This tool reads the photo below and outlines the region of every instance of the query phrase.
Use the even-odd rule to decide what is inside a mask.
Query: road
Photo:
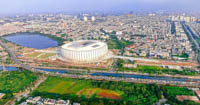
[[[133,57],[119,56],[114,56],[114,55],[111,57],[116,58],[123,59],[127,59],[133,61],[138,60],[136,61],[141,61],[152,62],[159,63],[159,60],[151,59],[139,58]]]
[[[190,36],[193,41],[195,45],[198,50],[198,56],[197,59],[199,63],[200,61],[200,46],[195,38],[196,38],[196,36],[189,26],[184,23],[186,22],[181,22],[181,23],[186,34]]]

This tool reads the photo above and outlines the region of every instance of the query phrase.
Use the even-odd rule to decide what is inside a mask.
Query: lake
[[[52,39],[47,36],[41,34],[29,33],[16,33],[18,34],[9,35],[5,37],[5,39],[12,42],[24,47],[32,48],[37,49],[44,49],[52,47],[54,47],[58,46],[59,43],[55,40]]]

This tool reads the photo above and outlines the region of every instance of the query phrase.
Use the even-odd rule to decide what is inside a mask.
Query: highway
[[[195,38],[197,37],[194,33],[190,28],[191,27],[187,26],[184,22],[181,22],[182,25],[184,30],[187,35],[191,35],[190,36],[193,41],[195,45],[198,50],[198,54],[197,61],[200,62],[200,46]]]

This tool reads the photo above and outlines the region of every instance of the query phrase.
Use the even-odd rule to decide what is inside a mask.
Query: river
[[[142,79],[158,80],[159,80],[178,82],[187,82],[188,80],[191,81],[200,81],[200,79],[192,79],[184,78],[172,77],[156,76],[141,75],[137,74],[128,74],[112,73],[107,73],[97,72],[95,73],[91,73],[88,75],[95,76],[99,76],[112,77],[110,76],[115,77],[127,78]],[[37,68],[43,71],[49,72],[60,73],[60,74],[67,73],[71,73],[71,71],[69,70],[61,70],[51,69]],[[5,69],[8,71],[15,71],[19,69],[16,67],[7,67],[6,65]],[[0,66],[0,70],[4,69],[2,68],[4,67]]]

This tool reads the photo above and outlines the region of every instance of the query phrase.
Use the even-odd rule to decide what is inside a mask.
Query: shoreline
[[[58,42],[58,46],[60,46],[64,44],[65,39],[61,38],[62,37],[58,37],[55,35],[46,34],[39,32],[32,32],[28,31],[26,32],[20,32],[9,34],[2,35],[1,37],[5,39],[6,41],[5,37],[10,36],[14,36],[18,34],[23,34],[21,35],[26,34],[28,35],[29,34],[37,34],[43,36],[45,36],[53,40]],[[7,39],[7,41],[8,41],[8,40]],[[9,40],[9,42],[10,42],[10,41]],[[15,42],[15,44],[16,44],[16,43]]]

